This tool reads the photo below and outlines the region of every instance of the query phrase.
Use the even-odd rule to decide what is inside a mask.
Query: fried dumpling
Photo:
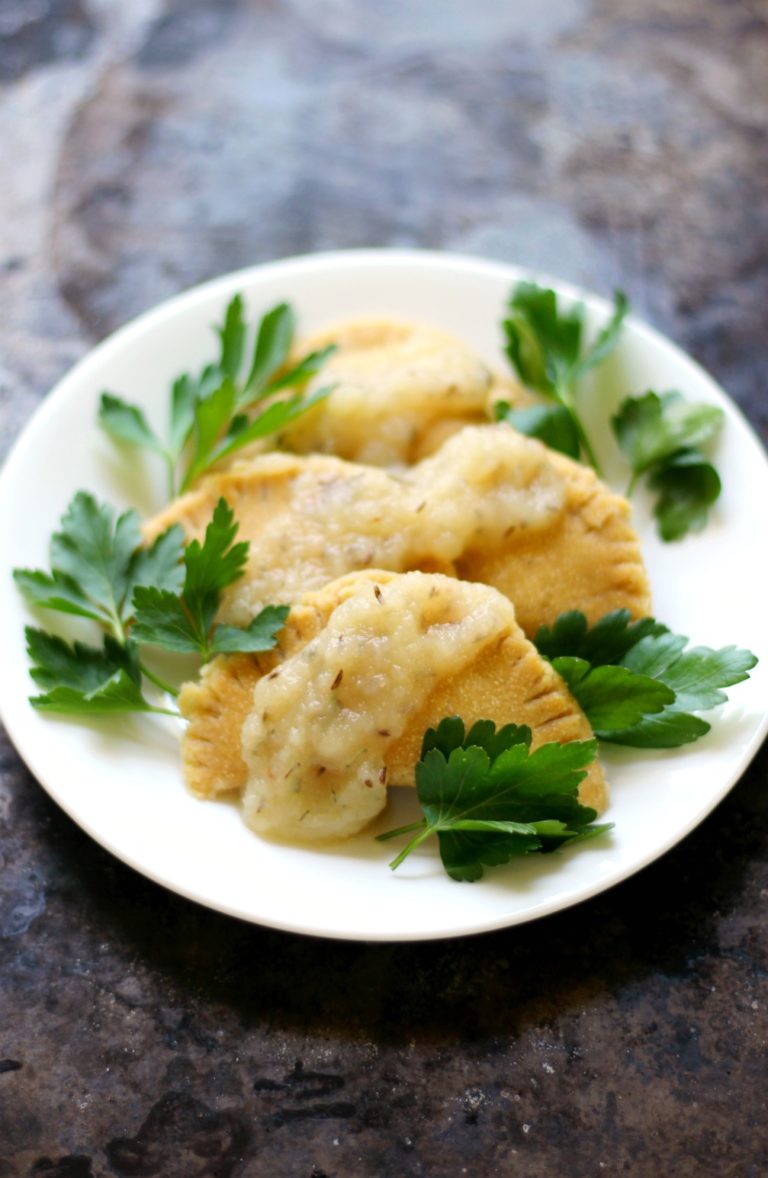
[[[453,572],[451,557],[459,553],[462,544],[447,536],[441,541],[422,518],[420,491],[381,469],[346,462],[326,455],[297,456],[272,452],[208,477],[195,490],[178,499],[145,527],[145,538],[150,541],[172,524],[180,523],[189,539],[202,539],[219,497],[227,499],[239,524],[238,539],[251,543],[245,574],[224,595],[220,618],[237,625],[246,625],[265,604],[297,601],[303,592],[319,588],[344,573],[367,567],[384,567],[398,572],[413,568]]]
[[[448,436],[463,425],[484,421],[493,378],[490,370],[471,349],[448,333],[419,324],[390,319],[361,319],[337,324],[302,342],[302,355],[335,343],[336,349],[313,382],[313,387],[335,386],[330,396],[290,426],[280,437],[280,444],[293,451],[333,453],[341,458],[380,466],[414,462],[437,449]]]
[[[188,724],[182,740],[184,776],[191,791],[201,797],[210,797],[242,790],[247,775],[241,749],[242,726],[250,708],[254,688],[259,679],[271,673],[319,632],[328,610],[324,603],[326,596],[321,593],[309,595],[306,601],[293,606],[275,648],[269,652],[217,656],[203,667],[199,679],[184,684],[179,695],[179,707]]]
[[[528,635],[534,637],[540,625],[553,622],[564,610],[579,609],[592,624],[611,610],[627,608],[635,619],[651,613],[650,587],[637,535],[631,525],[631,510],[627,500],[609,490],[591,468],[551,450],[548,459],[564,480],[565,494],[563,510],[552,516],[548,529],[515,529],[497,545],[489,544],[468,550],[455,563],[458,576],[491,584],[514,601],[519,624]]]
[[[305,840],[347,837],[361,829],[384,808],[388,784],[411,785],[424,731],[447,715],[461,715],[467,725],[483,718],[529,725],[534,745],[591,738],[590,725],[558,676],[520,631],[510,601],[491,588],[434,574],[410,573],[398,576],[379,569],[347,576],[306,597],[291,611],[279,649],[265,656],[223,656],[213,661],[197,684],[185,685],[179,704],[189,723],[183,744],[185,778],[194,792],[209,797],[226,790],[242,790],[245,821],[257,831],[274,837]],[[606,805],[606,789],[600,766],[595,762],[581,786],[580,799],[600,812]]]
[[[203,479],[197,489],[175,501],[144,528],[147,541],[172,524],[180,522],[188,537],[201,540],[219,497],[227,499],[239,524],[239,538],[251,543],[246,573],[224,596],[221,617],[244,626],[265,604],[296,601],[303,592],[318,588],[346,572],[373,566],[399,572],[412,570],[454,572],[455,561],[468,551],[496,550],[509,532],[549,528],[552,517],[562,510],[565,493],[563,480],[550,462],[548,449],[503,427],[464,428],[432,457],[402,475],[324,455],[297,456],[272,452]]]
[[[649,588],[627,501],[605,488],[592,471],[502,424],[462,428],[435,455],[398,474],[321,455],[300,456],[272,453],[203,479],[198,488],[175,502],[144,529],[149,541],[172,523],[181,523],[190,538],[201,538],[220,496],[230,503],[240,524],[239,536],[251,545],[246,575],[225,594],[221,618],[245,626],[264,604],[296,601],[300,595],[348,572],[368,567],[442,572],[493,585],[514,601],[519,623],[529,636],[567,609],[580,608],[593,621],[614,608],[628,608],[635,617],[650,612]]]

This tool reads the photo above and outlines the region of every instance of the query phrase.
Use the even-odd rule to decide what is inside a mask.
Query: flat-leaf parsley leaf
[[[160,535],[150,547],[143,547],[137,512],[129,511],[117,516],[112,508],[79,491],[70,503],[50,544],[51,571],[18,569],[13,574],[20,589],[35,606],[90,619],[105,631],[102,648],[76,642],[70,645],[60,637],[30,627],[27,631],[27,647],[31,662],[30,676],[44,692],[31,701],[40,710],[99,715],[119,711],[166,711],[151,704],[142,693],[143,676],[167,693],[175,696],[176,688],[164,681],[140,659],[140,642],[177,652],[197,654],[205,661],[215,654],[271,650],[290,609],[285,605],[268,605],[244,628],[216,623],[222,591],[240,577],[247,559],[248,543],[235,541],[237,526],[232,511],[223,499],[218,503],[202,544],[194,540],[185,547],[182,529],[176,525]]]
[[[247,558],[248,542],[234,543],[238,527],[231,508],[220,498],[201,544],[196,540],[188,544],[184,553],[184,580],[179,594],[153,586],[138,586],[134,594],[136,617],[132,633],[137,641],[182,653],[197,653],[204,661],[221,652],[263,651],[272,647],[289,611],[288,605],[268,606],[245,628],[218,625],[215,621],[223,590],[241,576]]]
[[[137,583],[149,583],[173,591],[180,587],[182,576],[180,564],[184,547],[182,529],[176,526],[163,533],[149,549],[142,547],[139,514],[132,509],[117,516],[109,505],[100,503],[89,493],[78,491],[72,499],[50,544],[51,571],[14,569],[14,579],[25,596],[35,605],[92,619],[105,626],[119,642],[125,639],[127,625],[133,613],[132,594]]]
[[[133,644],[122,645],[106,634],[101,649],[76,642],[71,645],[58,637],[28,626],[26,630],[27,650],[32,664],[31,677],[43,693],[29,699],[33,706],[39,710],[74,715],[105,715],[123,712],[146,712],[167,713],[167,709],[154,706],[143,695],[137,654]]]
[[[380,841],[408,833],[414,836],[390,865],[394,869],[429,836],[437,834],[442,863],[450,877],[460,881],[476,881],[482,877],[484,866],[497,865],[528,853],[553,851],[565,843],[592,837],[611,828],[607,825],[594,826],[596,811],[578,802],[578,787],[596,753],[596,741],[546,744],[531,753],[531,732],[527,727],[510,724],[498,730],[492,720],[477,721],[466,734],[462,719],[450,716],[425,734],[420,758],[415,771],[417,796],[425,817],[421,821],[378,836]]]
[[[690,713],[721,705],[727,698],[724,689],[747,679],[758,658],[750,651],[730,645],[717,650],[706,647],[687,648],[688,638],[671,633],[667,627],[651,618],[632,621],[628,610],[618,610],[606,615],[590,628],[580,610],[561,614],[552,627],[541,626],[534,642],[566,682],[600,739],[634,747],[671,748],[695,741],[709,731],[710,723]]]
[[[506,354],[524,385],[557,403],[537,413],[501,405],[496,414],[522,432],[535,436],[572,457],[578,457],[582,450],[591,464],[599,472],[599,464],[576,407],[576,386],[587,371],[602,362],[617,344],[629,303],[622,292],[615,292],[613,313],[592,343],[583,349],[584,313],[582,305],[561,309],[556,292],[531,282],[518,283],[509,300],[503,326]]]
[[[649,391],[641,396],[625,398],[612,420],[613,429],[620,446],[631,466],[632,476],[627,492],[631,494],[639,479],[648,475],[648,486],[659,494],[653,509],[662,539],[669,541],[681,538],[689,531],[700,530],[706,523],[709,508],[719,497],[721,486],[719,475],[702,450],[716,435],[722,425],[723,411],[715,406],[688,402],[676,391],[659,394]]]
[[[171,498],[178,483],[182,491],[210,467],[255,440],[276,433],[330,393],[330,387],[304,392],[308,380],[319,372],[328,356],[336,349],[331,345],[306,355],[290,368],[286,368],[295,332],[295,316],[289,304],[281,303],[267,311],[259,323],[248,368],[244,369],[248,331],[242,296],[236,293],[227,306],[222,324],[214,329],[219,338],[219,358],[205,366],[197,378],[182,373],[172,385],[167,440],[163,440],[151,426],[141,408],[108,391],[102,392],[98,421],[113,440],[160,454],[166,463]],[[276,398],[277,393],[290,387],[298,391],[288,397]],[[268,397],[266,409],[256,408]]]

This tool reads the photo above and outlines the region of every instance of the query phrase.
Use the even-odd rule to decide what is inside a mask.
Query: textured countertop
[[[623,285],[637,313],[677,340],[714,373],[766,439],[768,431],[768,6],[764,0],[420,0],[219,0],[0,0],[0,444],[3,454],[52,383],[102,335],[167,295],[232,267],[299,252],[364,245],[450,248],[539,267],[604,293]],[[0,1176],[250,1176],[509,1175],[762,1175],[767,1172],[768,840],[765,750],[716,813],[664,859],[613,891],[561,915],[494,935],[424,945],[374,946],[316,941],[241,924],[168,894],[104,853],[47,799],[3,736],[0,749]]]

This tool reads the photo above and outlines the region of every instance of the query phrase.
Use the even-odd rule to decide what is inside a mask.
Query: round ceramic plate
[[[674,346],[644,325],[630,320],[618,348],[583,392],[586,415],[610,484],[622,489],[628,474],[609,432],[608,418],[619,397],[648,390],[680,389],[688,399],[721,405],[727,415],[716,454],[725,489],[706,531],[668,546],[656,539],[648,502],[638,495],[634,512],[653,586],[656,616],[698,644],[747,646],[764,658],[750,680],[730,690],[731,701],[715,712],[709,736],[687,749],[648,752],[603,748],[603,759],[611,787],[611,834],[578,848],[492,870],[476,885],[454,883],[443,873],[435,847],[423,846],[394,874],[386,867],[396,845],[375,843],[371,830],[337,846],[312,849],[268,843],[248,831],[233,804],[195,800],[186,790],[181,777],[177,722],[155,717],[108,721],[73,721],[36,713],[27,701],[32,690],[22,634],[26,623],[49,625],[60,615],[34,619],[12,584],[11,567],[48,567],[47,542],[72,494],[82,487],[115,504],[150,513],[163,504],[163,478],[153,460],[125,462],[95,425],[99,394],[107,388],[141,404],[159,427],[164,422],[170,381],[183,370],[194,370],[217,354],[211,327],[234,292],[244,293],[251,322],[277,301],[291,301],[303,332],[358,314],[411,317],[461,335],[493,366],[502,366],[499,323],[510,288],[525,274],[508,266],[456,256],[400,251],[360,251],[299,258],[249,269],[206,284],[147,313],[98,346],[52,391],[20,438],[0,479],[0,637],[3,653],[0,710],[11,738],[30,769],[57,803],[101,845],[149,878],[214,909],[277,928],[330,937],[367,940],[427,939],[481,932],[538,918],[595,895],[659,857],[695,827],[734,784],[760,745],[766,726],[767,615],[757,590],[768,579],[762,506],[768,501],[768,467],[764,453],[739,411],[705,373]],[[416,817],[414,792],[398,789],[376,830],[398,826]],[[546,278],[566,299],[582,297],[593,330],[611,310],[605,302]]]

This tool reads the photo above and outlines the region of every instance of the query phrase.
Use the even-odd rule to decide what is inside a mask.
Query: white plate
[[[508,266],[455,256],[403,251],[360,251],[299,258],[242,271],[199,287],[147,313],[96,348],[51,393],[21,436],[0,479],[0,637],[3,653],[0,711],[12,740],[31,770],[62,808],[101,845],[151,879],[212,908],[273,927],[331,937],[368,940],[427,939],[486,931],[541,917],[599,893],[660,856],[696,826],[732,786],[757,750],[768,725],[765,709],[768,650],[766,611],[757,588],[767,584],[764,507],[768,500],[768,467],[764,453],[741,414],[706,374],[674,346],[641,323],[628,323],[620,347],[584,394],[589,408],[603,388],[612,390],[592,425],[609,480],[621,488],[627,474],[606,427],[612,396],[678,387],[688,398],[719,404],[727,415],[716,458],[724,480],[724,493],[705,533],[665,546],[655,536],[646,501],[638,498],[635,522],[644,539],[657,616],[698,643],[747,645],[764,659],[749,681],[732,689],[731,702],[716,712],[711,734],[689,749],[650,753],[605,749],[603,757],[612,788],[613,834],[587,846],[489,871],[482,884],[455,884],[444,875],[434,849],[422,848],[393,875],[386,865],[396,846],[377,844],[368,832],[331,851],[268,844],[246,830],[234,805],[198,801],[187,793],[181,779],[176,726],[160,718],[78,723],[38,714],[32,708],[22,627],[32,619],[10,579],[12,566],[47,567],[47,542],[73,492],[83,487],[119,505],[151,511],[163,502],[162,474],[149,456],[145,472],[124,466],[94,424],[99,394],[106,387],[144,405],[159,426],[163,421],[170,379],[216,355],[210,328],[235,290],[245,293],[251,320],[280,299],[292,301],[305,332],[345,316],[363,313],[413,317],[457,332],[493,364],[501,365],[499,321],[505,297],[522,273]],[[402,789],[377,829],[408,822],[415,799]],[[584,295],[592,328],[610,310],[604,300]],[[580,292],[546,278],[568,299]]]

